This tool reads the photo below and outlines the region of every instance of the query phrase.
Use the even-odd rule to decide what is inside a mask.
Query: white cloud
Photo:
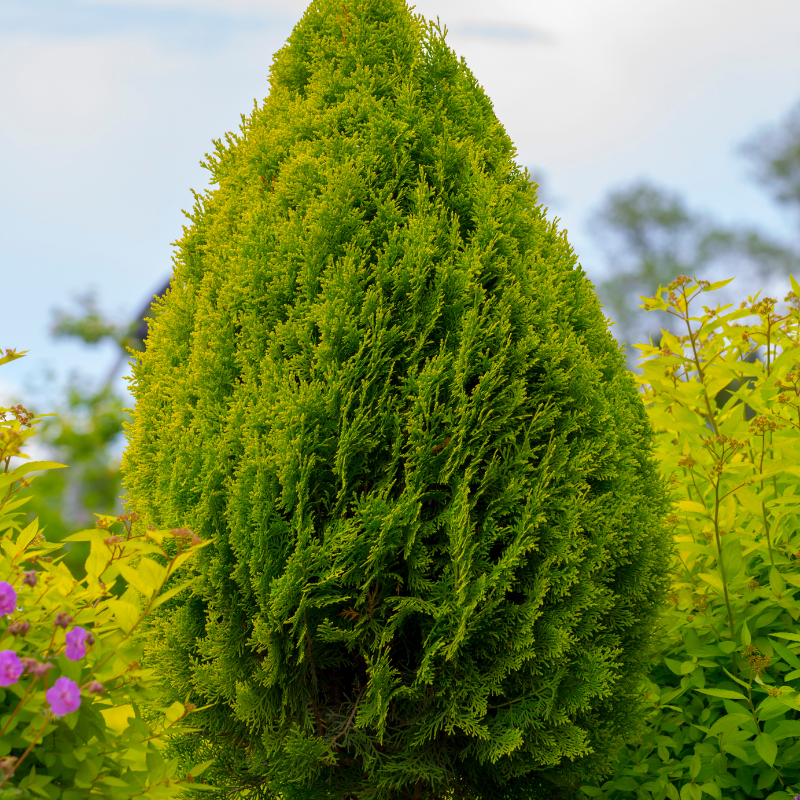
[[[53,141],[68,130],[70,139],[88,137],[95,142],[108,134],[109,125],[124,109],[124,99],[114,93],[113,50],[105,43],[90,39],[79,41],[39,40],[28,38],[9,43],[6,58],[13,63],[13,70],[8,70],[2,87],[2,103],[8,119],[23,136],[38,138],[43,135]]]
[[[176,9],[195,12],[212,12],[223,13],[229,16],[261,16],[278,13],[291,14],[299,19],[310,3],[304,0],[76,0],[76,4],[85,7],[141,8],[158,10],[159,11]]]

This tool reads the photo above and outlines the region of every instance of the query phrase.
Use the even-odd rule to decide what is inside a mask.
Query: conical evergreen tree
[[[548,221],[486,94],[438,29],[395,0],[314,0],[273,62],[270,95],[206,163],[219,187],[199,197],[177,250],[170,291],[155,304],[148,340],[130,379],[136,404],[122,466],[127,507],[158,528],[186,526],[215,543],[198,554],[193,589],[170,599],[149,619],[143,664],[163,676],[164,702],[217,703],[192,719],[203,732],[170,745],[186,766],[213,757],[208,782],[257,797],[296,799],[550,798],[606,771],[619,745],[637,735],[638,692],[671,563],[667,486],[654,460],[647,414],[590,283],[558,225]]]

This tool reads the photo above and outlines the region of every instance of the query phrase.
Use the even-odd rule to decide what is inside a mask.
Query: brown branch
[[[330,745],[333,746],[337,739],[347,733],[357,710],[359,702],[365,688],[362,688],[359,693],[349,718],[344,729],[331,740]]]

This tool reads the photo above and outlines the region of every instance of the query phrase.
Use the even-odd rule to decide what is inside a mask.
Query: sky
[[[118,352],[111,343],[92,348],[73,340],[53,340],[48,333],[54,308],[77,313],[75,298],[92,290],[106,314],[127,325],[171,275],[173,246],[193,205],[191,189],[201,193],[209,187],[210,173],[198,164],[227,131],[239,131],[240,117],[269,95],[268,68],[308,5],[302,0],[0,0],[0,347],[30,351],[26,357],[1,367],[0,406],[19,401],[41,413],[48,412],[71,371],[96,384],[107,375]],[[743,142],[782,119],[800,96],[800,4],[795,0],[517,0],[419,0],[413,11],[447,27],[447,43],[475,74],[517,150],[517,163],[540,175],[549,218],[558,218],[589,277],[598,283],[610,268],[588,231],[587,220],[609,191],[645,178],[684,196],[690,206],[726,223],[747,222],[788,241],[798,232],[749,176],[752,168],[739,152]],[[123,365],[115,375],[115,385],[132,408]]]

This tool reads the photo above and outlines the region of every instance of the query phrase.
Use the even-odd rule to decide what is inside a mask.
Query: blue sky
[[[0,403],[13,399],[44,413],[72,370],[96,379],[106,375],[116,357],[110,344],[96,349],[48,336],[52,308],[76,311],[74,297],[94,289],[101,309],[127,323],[171,274],[171,243],[179,237],[193,203],[190,189],[203,192],[210,174],[199,165],[215,139],[238,129],[240,117],[269,94],[268,68],[308,4],[295,0],[1,0],[0,5],[0,269],[2,292],[0,347],[29,351],[28,357],[4,366],[0,375]],[[761,128],[778,122],[800,98],[800,7],[796,0],[605,0],[420,0],[413,11],[448,26],[447,43],[465,60],[494,104],[496,114],[517,148],[519,164],[542,173],[551,216],[558,216],[591,279],[600,281],[608,266],[588,234],[586,220],[609,190],[645,177],[684,195],[691,206],[725,222],[746,221],[787,240],[798,232],[748,177],[748,164],[737,147]],[[115,380],[133,406],[123,377],[124,367]],[[50,369],[56,384],[43,380]]]

